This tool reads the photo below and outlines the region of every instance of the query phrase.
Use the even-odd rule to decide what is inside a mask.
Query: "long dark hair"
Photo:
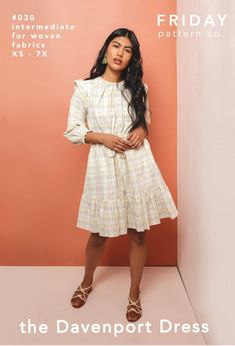
[[[129,132],[140,126],[141,126],[146,130],[148,135],[148,130],[145,117],[147,92],[142,81],[143,73],[142,64],[143,60],[142,60],[140,52],[140,46],[137,38],[133,31],[125,28],[120,28],[113,31],[107,38],[103,46],[100,50],[96,61],[90,72],[90,76],[84,80],[93,79],[100,76],[104,73],[106,68],[106,64],[102,64],[102,62],[109,44],[115,37],[125,36],[128,37],[132,44],[132,56],[127,67],[122,71],[121,78],[124,82],[124,89],[126,88],[130,90],[131,97],[130,102],[128,99],[128,111],[132,120],[132,124],[130,127]],[[126,98],[123,92],[122,90],[122,95]],[[134,114],[129,109],[134,110]]]

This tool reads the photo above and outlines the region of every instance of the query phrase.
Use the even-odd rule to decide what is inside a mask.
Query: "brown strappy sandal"
[[[131,300],[130,296],[128,296],[129,302],[128,306],[127,307],[126,317],[129,322],[134,322],[138,320],[142,315],[142,311],[141,304],[137,305],[138,301],[140,303],[140,293],[138,298],[135,302]],[[133,311],[135,313],[129,313]],[[135,317],[134,318],[134,319],[131,318]]]
[[[82,307],[85,303],[87,299],[88,295],[92,290],[92,285],[88,286],[89,287],[84,288],[80,285],[76,290],[73,295],[71,299],[71,303],[74,308],[78,308]]]

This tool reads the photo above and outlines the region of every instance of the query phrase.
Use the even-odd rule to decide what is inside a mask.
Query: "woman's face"
[[[131,42],[128,38],[123,36],[120,36],[115,38],[110,42],[106,52],[107,58],[107,63],[111,69],[115,70],[116,71],[121,71],[125,69],[128,65],[133,53],[132,52],[132,46]]]

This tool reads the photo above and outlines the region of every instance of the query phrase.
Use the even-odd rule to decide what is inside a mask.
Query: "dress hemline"
[[[177,215],[171,217],[169,216],[161,217],[159,221],[159,222],[151,224],[150,224],[148,228],[142,229],[136,229],[135,227],[127,227],[125,231],[118,234],[109,234],[109,235],[99,232],[97,232],[93,230],[87,228],[78,224],[74,227],[76,227],[76,231],[84,230],[91,233],[97,233],[101,236],[107,237],[109,238],[113,238],[128,234],[128,231],[126,231],[130,228],[130,229],[134,229],[138,232],[140,232],[149,231],[152,226],[160,225],[162,222],[160,220],[170,218],[168,219],[173,219],[177,218],[178,214],[175,214]]]

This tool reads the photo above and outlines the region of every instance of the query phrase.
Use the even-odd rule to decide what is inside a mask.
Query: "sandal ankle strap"
[[[136,301],[132,301],[132,298],[131,300],[130,295],[128,296],[129,302],[127,309],[128,314],[129,312],[132,311],[133,311],[137,313],[141,314],[142,310],[141,305],[137,305],[137,304],[140,300],[140,294],[139,292],[139,296],[137,300]]]
[[[77,288],[72,297],[72,299],[76,299],[78,297],[84,301],[86,301],[87,297],[89,293],[84,290],[86,290],[92,287],[92,283],[91,285],[85,288],[81,287],[81,285]]]
[[[85,290],[87,290],[92,287],[92,283],[90,286],[83,288],[80,283],[79,290],[80,288],[82,292],[86,294]]]
[[[131,299],[129,294],[128,298],[132,305],[136,305],[139,301],[140,299],[140,295],[141,295],[139,291],[139,296],[137,300],[135,302],[131,300],[133,299]]]

